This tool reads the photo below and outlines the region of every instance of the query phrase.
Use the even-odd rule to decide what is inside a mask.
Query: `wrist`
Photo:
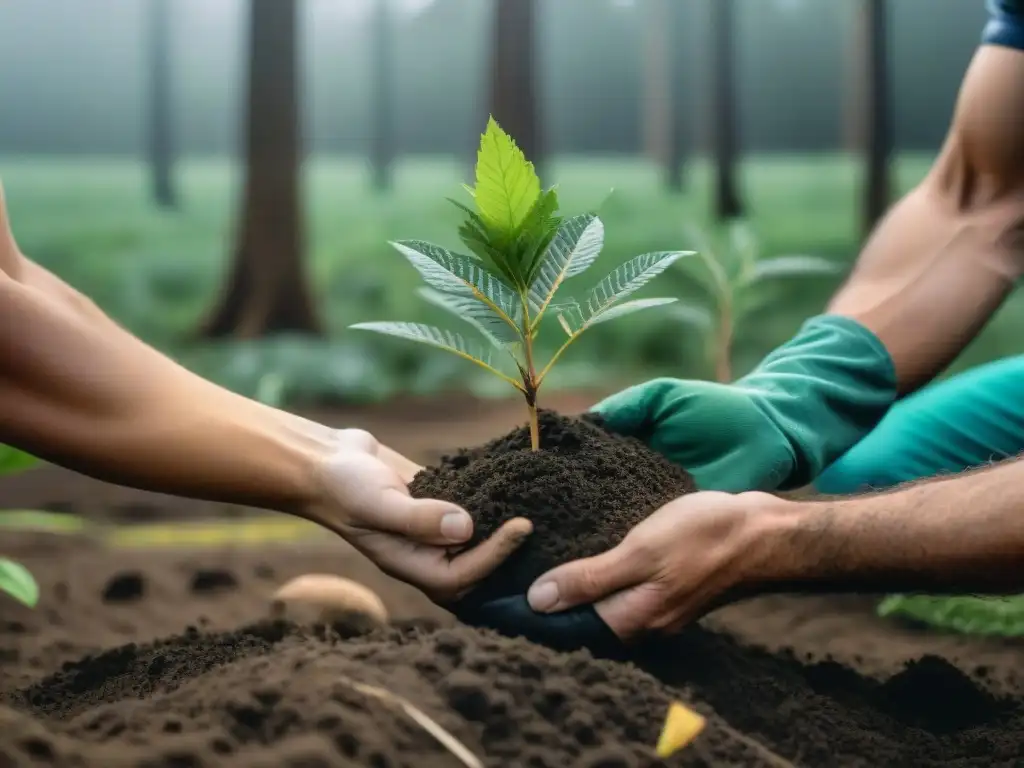
[[[897,381],[892,359],[881,341],[867,328],[851,318],[839,315],[820,315],[807,321],[793,338],[766,357],[756,369],[738,382],[787,441],[794,463],[787,477],[777,487],[787,490],[801,487],[809,483],[828,466],[877,426],[897,397]]]
[[[814,510],[813,504],[788,500],[766,493],[752,492],[741,496],[751,497],[747,520],[740,537],[741,554],[734,560],[741,565],[736,587],[742,593],[752,595],[776,589],[779,584],[799,581],[805,573],[802,554],[793,545],[812,525]]]
[[[268,488],[268,496],[259,506],[308,518],[316,516],[312,511],[320,508],[329,492],[325,487],[325,469],[337,447],[336,430],[284,411],[260,405],[272,426],[268,432],[276,458],[275,482]]]

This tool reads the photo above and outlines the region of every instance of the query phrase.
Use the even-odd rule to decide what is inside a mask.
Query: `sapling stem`
[[[540,446],[539,424],[536,403],[528,401],[528,406],[530,422],[531,447],[533,451],[538,451]]]
[[[539,425],[536,401],[537,391],[540,382],[537,378],[533,352],[534,331],[529,312],[529,302],[524,292],[522,297],[523,333],[524,350],[526,365],[526,375],[524,383],[526,387],[525,393],[529,414],[529,421],[532,451],[539,451],[540,447]]]

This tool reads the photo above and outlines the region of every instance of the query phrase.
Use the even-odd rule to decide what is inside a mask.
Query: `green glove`
[[[735,492],[782,490],[804,486],[875,427],[896,398],[896,378],[892,359],[877,336],[852,319],[836,315],[820,315],[807,321],[794,338],[774,351],[751,373],[732,384],[662,378],[626,389],[594,406],[611,430],[636,437],[692,473],[699,489]]]

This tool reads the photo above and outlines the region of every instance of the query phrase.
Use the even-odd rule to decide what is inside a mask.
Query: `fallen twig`
[[[483,762],[477,757],[461,742],[434,720],[404,697],[382,688],[365,684],[348,678],[341,678],[342,682],[359,692],[399,706],[405,713],[409,717],[419,725],[447,749],[468,768],[484,768]]]

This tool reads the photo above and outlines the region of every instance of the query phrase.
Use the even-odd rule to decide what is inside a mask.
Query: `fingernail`
[[[545,582],[532,586],[528,593],[527,597],[532,609],[538,612],[546,612],[555,607],[559,599],[559,591],[557,585],[553,582]]]
[[[451,512],[444,515],[441,520],[440,529],[441,534],[446,538],[453,541],[461,542],[465,540],[470,536],[472,528],[472,521],[468,514],[461,512]]]

